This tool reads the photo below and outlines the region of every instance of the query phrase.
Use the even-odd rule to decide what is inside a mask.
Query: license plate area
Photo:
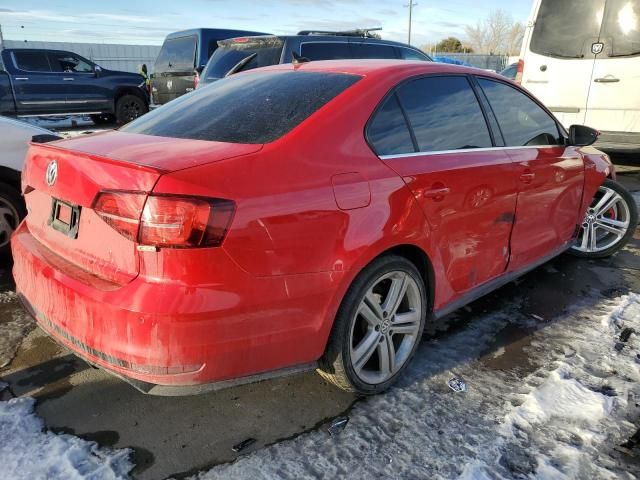
[[[47,223],[54,229],[66,235],[71,238],[76,239],[78,235],[79,221],[81,207],[58,199],[52,198],[52,203],[50,216]]]

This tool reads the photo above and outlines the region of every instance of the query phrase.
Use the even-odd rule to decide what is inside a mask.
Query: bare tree
[[[486,19],[477,22],[476,25],[470,25],[465,27],[465,31],[469,41],[475,52],[479,53],[498,54],[514,54],[519,53],[520,47],[524,33],[524,27],[521,23],[515,22],[511,16],[502,10],[498,9],[491,12]]]

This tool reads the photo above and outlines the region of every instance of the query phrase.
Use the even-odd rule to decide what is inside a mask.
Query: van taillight
[[[225,237],[235,210],[235,202],[226,200],[174,195],[157,195],[133,192],[103,192],[98,195],[93,209],[106,223],[131,240],[136,240],[143,245],[172,248],[207,247],[219,246]]]
[[[524,69],[524,61],[523,59],[519,59],[517,67],[517,71],[515,81],[518,84],[522,84],[523,73]]]

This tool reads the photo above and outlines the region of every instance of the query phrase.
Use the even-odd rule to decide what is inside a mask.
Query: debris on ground
[[[248,438],[237,444],[232,447],[232,450],[237,453],[239,453],[255,443],[258,441],[254,438]]]
[[[622,330],[622,331],[619,337],[620,342],[622,342],[626,343],[629,339],[631,335],[636,332],[631,328],[627,327]]]
[[[330,425],[327,430],[331,436],[335,436],[344,430],[349,421],[349,417],[338,417],[332,421]]]
[[[461,392],[465,392],[467,388],[465,381],[458,377],[452,377],[447,383],[450,388],[455,392],[457,393]]]

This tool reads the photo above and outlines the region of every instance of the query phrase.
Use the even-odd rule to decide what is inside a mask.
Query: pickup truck
[[[38,116],[89,115],[97,125],[115,121],[119,124],[124,124],[146,113],[149,108],[149,96],[144,79],[141,75],[133,73],[107,70],[75,53],[58,50],[30,49],[3,49],[0,53],[0,115],[21,117]]]

